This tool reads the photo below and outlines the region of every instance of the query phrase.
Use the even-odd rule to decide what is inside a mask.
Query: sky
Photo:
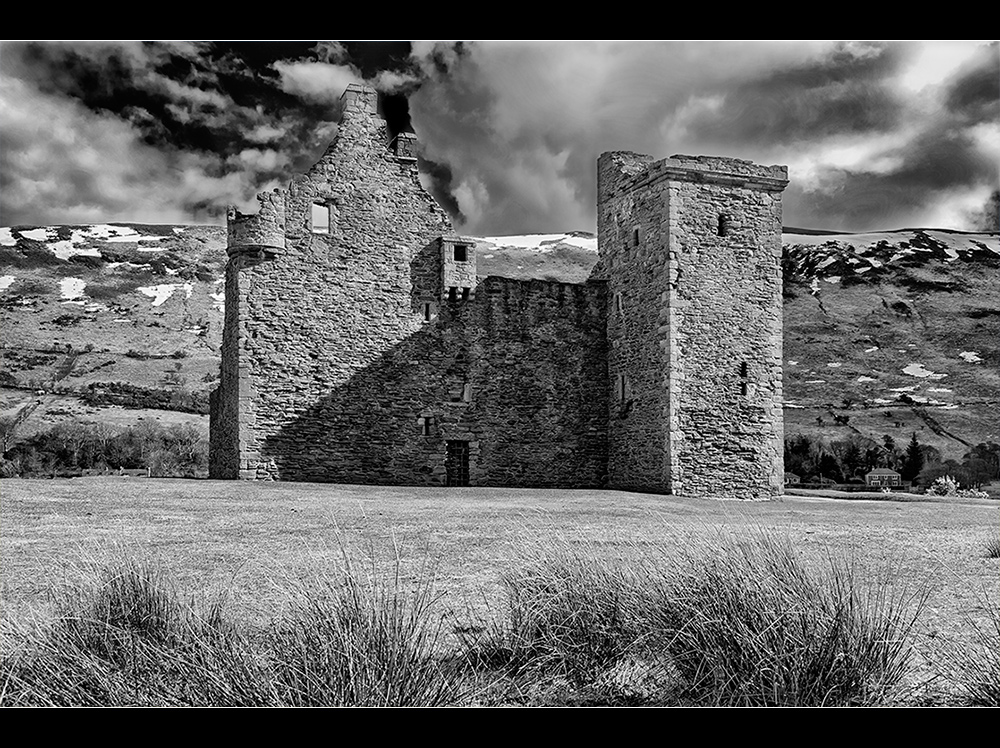
[[[783,199],[785,226],[855,232],[910,227],[997,230],[998,165],[1000,161],[1000,45],[995,41],[686,41],[258,42],[0,41],[0,226],[110,222],[223,224],[228,203],[251,209],[256,192],[282,185],[316,161],[337,133],[341,94],[348,83],[365,81],[391,96],[392,118],[406,119],[422,143],[421,179],[453,217],[460,233],[479,236],[596,229],[596,158],[606,150],[630,150],[660,158],[676,154],[727,156],[789,166],[790,182]]]

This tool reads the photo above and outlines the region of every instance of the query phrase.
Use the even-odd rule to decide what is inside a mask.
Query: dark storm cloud
[[[980,46],[973,57],[960,69],[948,86],[945,102],[949,111],[969,122],[996,122],[1000,116],[1000,43],[995,42],[989,45]]]
[[[446,164],[442,164],[420,157],[418,160],[421,173],[426,176],[431,193],[437,201],[452,217],[462,223],[466,221],[459,204],[452,191],[454,176],[450,168]]]
[[[451,168],[450,192],[467,218],[464,232],[496,233],[594,228],[595,162],[602,150],[630,150],[659,157],[680,153],[724,155],[790,166],[791,179],[784,219],[790,225],[817,226],[849,231],[935,219],[964,229],[962,214],[985,199],[989,181],[995,177],[996,144],[974,124],[992,111],[982,85],[983,71],[996,62],[984,54],[944,88],[921,55],[926,43],[846,42],[757,43],[745,42],[551,42],[547,43],[471,43],[459,51],[452,45],[423,43],[413,45],[425,81],[411,99],[414,128],[425,144],[428,157]],[[934,49],[933,64],[949,63]],[[955,112],[942,102],[950,96]]]
[[[814,140],[831,135],[889,130],[898,125],[906,109],[894,79],[911,54],[910,45],[895,43],[862,45],[842,44],[827,53],[788,68],[774,71],[759,78],[742,81],[735,87],[730,80],[698,94],[710,98],[716,93],[721,99],[721,105],[707,108],[689,122],[688,127],[707,140],[728,140],[772,146],[802,140]]]
[[[790,212],[806,225],[819,227],[848,226],[855,230],[918,227],[925,224],[928,205],[945,197],[957,189],[981,186],[985,189],[996,184],[999,177],[997,164],[968,134],[956,129],[928,130],[885,156],[896,163],[896,167],[879,172],[830,168],[823,171],[819,188],[806,192],[793,182],[785,192],[786,214]]]

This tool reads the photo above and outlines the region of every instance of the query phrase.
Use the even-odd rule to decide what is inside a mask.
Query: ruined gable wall
[[[286,428],[307,417],[326,399],[328,412],[339,401],[328,397],[381,359],[386,351],[418,331],[423,321],[413,293],[413,261],[435,237],[451,232],[450,220],[420,185],[414,159],[397,157],[386,145],[385,122],[376,113],[375,93],[367,88],[348,98],[338,137],[313,169],[292,181],[285,198],[285,251],[266,262],[253,262],[240,257],[230,263],[239,281],[228,285],[227,306],[239,307],[240,389],[252,403],[240,410],[241,477],[282,477],[282,463],[302,467],[309,462],[301,456],[318,451],[321,460],[323,442],[364,439],[373,419],[354,420],[351,408],[340,414],[329,412],[329,429],[315,422],[307,431]],[[311,219],[312,205],[317,200],[329,206],[329,233],[314,233]]]

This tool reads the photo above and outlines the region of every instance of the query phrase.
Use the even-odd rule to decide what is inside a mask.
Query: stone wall
[[[605,342],[606,291],[603,283],[572,284],[487,278],[476,293],[476,319],[473,342],[477,357],[472,396],[480,432],[481,478],[485,485],[508,485],[562,487],[600,487],[606,485],[607,445],[607,422],[604,400],[607,389],[607,348]]]

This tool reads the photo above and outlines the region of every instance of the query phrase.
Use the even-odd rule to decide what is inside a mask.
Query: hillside
[[[980,441],[1000,441],[1000,242],[998,235],[909,229],[869,234],[784,234],[786,432],[841,438],[853,432],[876,437],[891,433],[902,444],[915,430],[920,440],[955,458]],[[217,382],[222,323],[225,228],[214,226],[105,224],[89,226],[17,227],[0,229],[0,415],[19,417],[18,435],[44,429],[66,417],[125,425],[152,416],[164,423],[191,422],[207,431],[207,393]],[[479,238],[478,274],[584,282],[596,260],[596,239],[590,234],[578,233]]]

